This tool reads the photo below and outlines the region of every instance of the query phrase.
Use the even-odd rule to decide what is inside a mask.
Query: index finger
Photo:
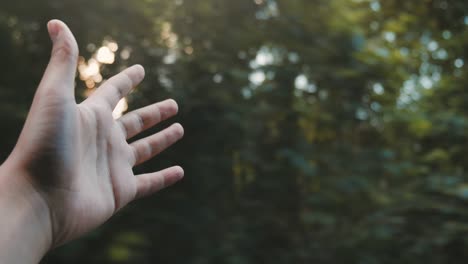
[[[124,97],[136,86],[144,79],[145,73],[144,68],[140,65],[135,65],[126,69],[108,80],[97,89],[95,93],[91,95],[91,98],[105,102],[112,110],[116,107],[117,103]]]

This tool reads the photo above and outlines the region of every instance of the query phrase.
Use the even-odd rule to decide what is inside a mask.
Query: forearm
[[[0,263],[38,263],[50,248],[52,241],[52,234],[48,207],[38,193],[34,192],[31,185],[20,176],[21,172],[10,169],[9,170],[5,164],[0,167]]]

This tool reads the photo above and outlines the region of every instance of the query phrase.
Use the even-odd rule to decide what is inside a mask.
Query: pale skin
[[[179,181],[184,175],[183,168],[176,166],[161,171],[135,176],[131,168],[152,158],[181,138],[184,132],[181,124],[175,124],[151,136],[128,144],[128,139],[176,114],[179,108],[174,100],[166,100],[129,113],[116,120],[112,116],[112,112],[118,102],[144,79],[144,68],[138,65],[129,68],[109,79],[82,103],[77,104],[73,94],[78,54],[77,44],[69,28],[62,21],[54,20],[48,23],[49,34],[53,43],[51,59],[37,90],[27,119],[16,146],[9,157],[0,167],[0,263],[37,263],[49,250],[77,238],[102,224],[120,209],[133,200],[152,194]]]

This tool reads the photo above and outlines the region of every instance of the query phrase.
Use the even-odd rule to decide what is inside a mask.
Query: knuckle
[[[78,56],[78,48],[76,42],[67,39],[63,41],[53,49],[53,55],[59,57],[63,59],[76,59]]]
[[[117,101],[123,97],[124,95],[124,91],[122,87],[117,85],[111,84],[110,85],[111,89],[113,89],[114,90],[116,95],[116,99]]]
[[[138,164],[140,159],[140,156],[137,149],[133,147],[131,147],[131,154],[132,152],[131,158],[132,164]]]
[[[136,128],[137,131],[140,131],[146,127],[146,125],[145,121],[142,117],[141,115],[137,114],[135,114],[135,118]]]
[[[151,115],[145,114],[147,115],[150,123],[158,123],[164,119],[165,119],[165,115],[164,111],[163,111],[157,106],[155,107],[154,107]]]
[[[125,72],[122,73],[125,84],[125,86],[129,87],[133,87],[134,85],[134,83],[131,78],[129,74]]]
[[[137,154],[135,150],[131,145],[127,144],[127,152],[128,160],[131,165],[132,166],[136,164],[138,160],[137,159]]]

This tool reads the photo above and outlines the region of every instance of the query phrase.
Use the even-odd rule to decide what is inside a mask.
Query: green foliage
[[[89,58],[94,52],[91,44],[99,46],[104,39],[110,39],[131,50],[130,59],[117,57],[116,63],[101,68],[104,78],[133,63],[142,63],[147,69],[147,80],[128,98],[131,109],[168,97],[174,97],[180,104],[181,113],[178,118],[186,130],[186,138],[173,149],[136,170],[148,171],[179,163],[187,170],[184,182],[151,198],[133,204],[100,229],[83,239],[54,251],[42,263],[337,263],[461,263],[468,260],[468,210],[468,177],[466,173],[468,161],[468,93],[465,87],[468,82],[466,43],[468,39],[468,2],[461,0],[385,0],[242,0],[238,1],[216,0],[182,1],[156,0],[124,1],[19,0],[0,4],[0,116],[5,125],[0,138],[2,159],[12,149],[28,109],[33,93],[48,59],[50,45],[44,26],[48,19],[58,17],[67,22],[76,34],[84,58]],[[83,98],[86,85],[77,78],[77,94]]]

